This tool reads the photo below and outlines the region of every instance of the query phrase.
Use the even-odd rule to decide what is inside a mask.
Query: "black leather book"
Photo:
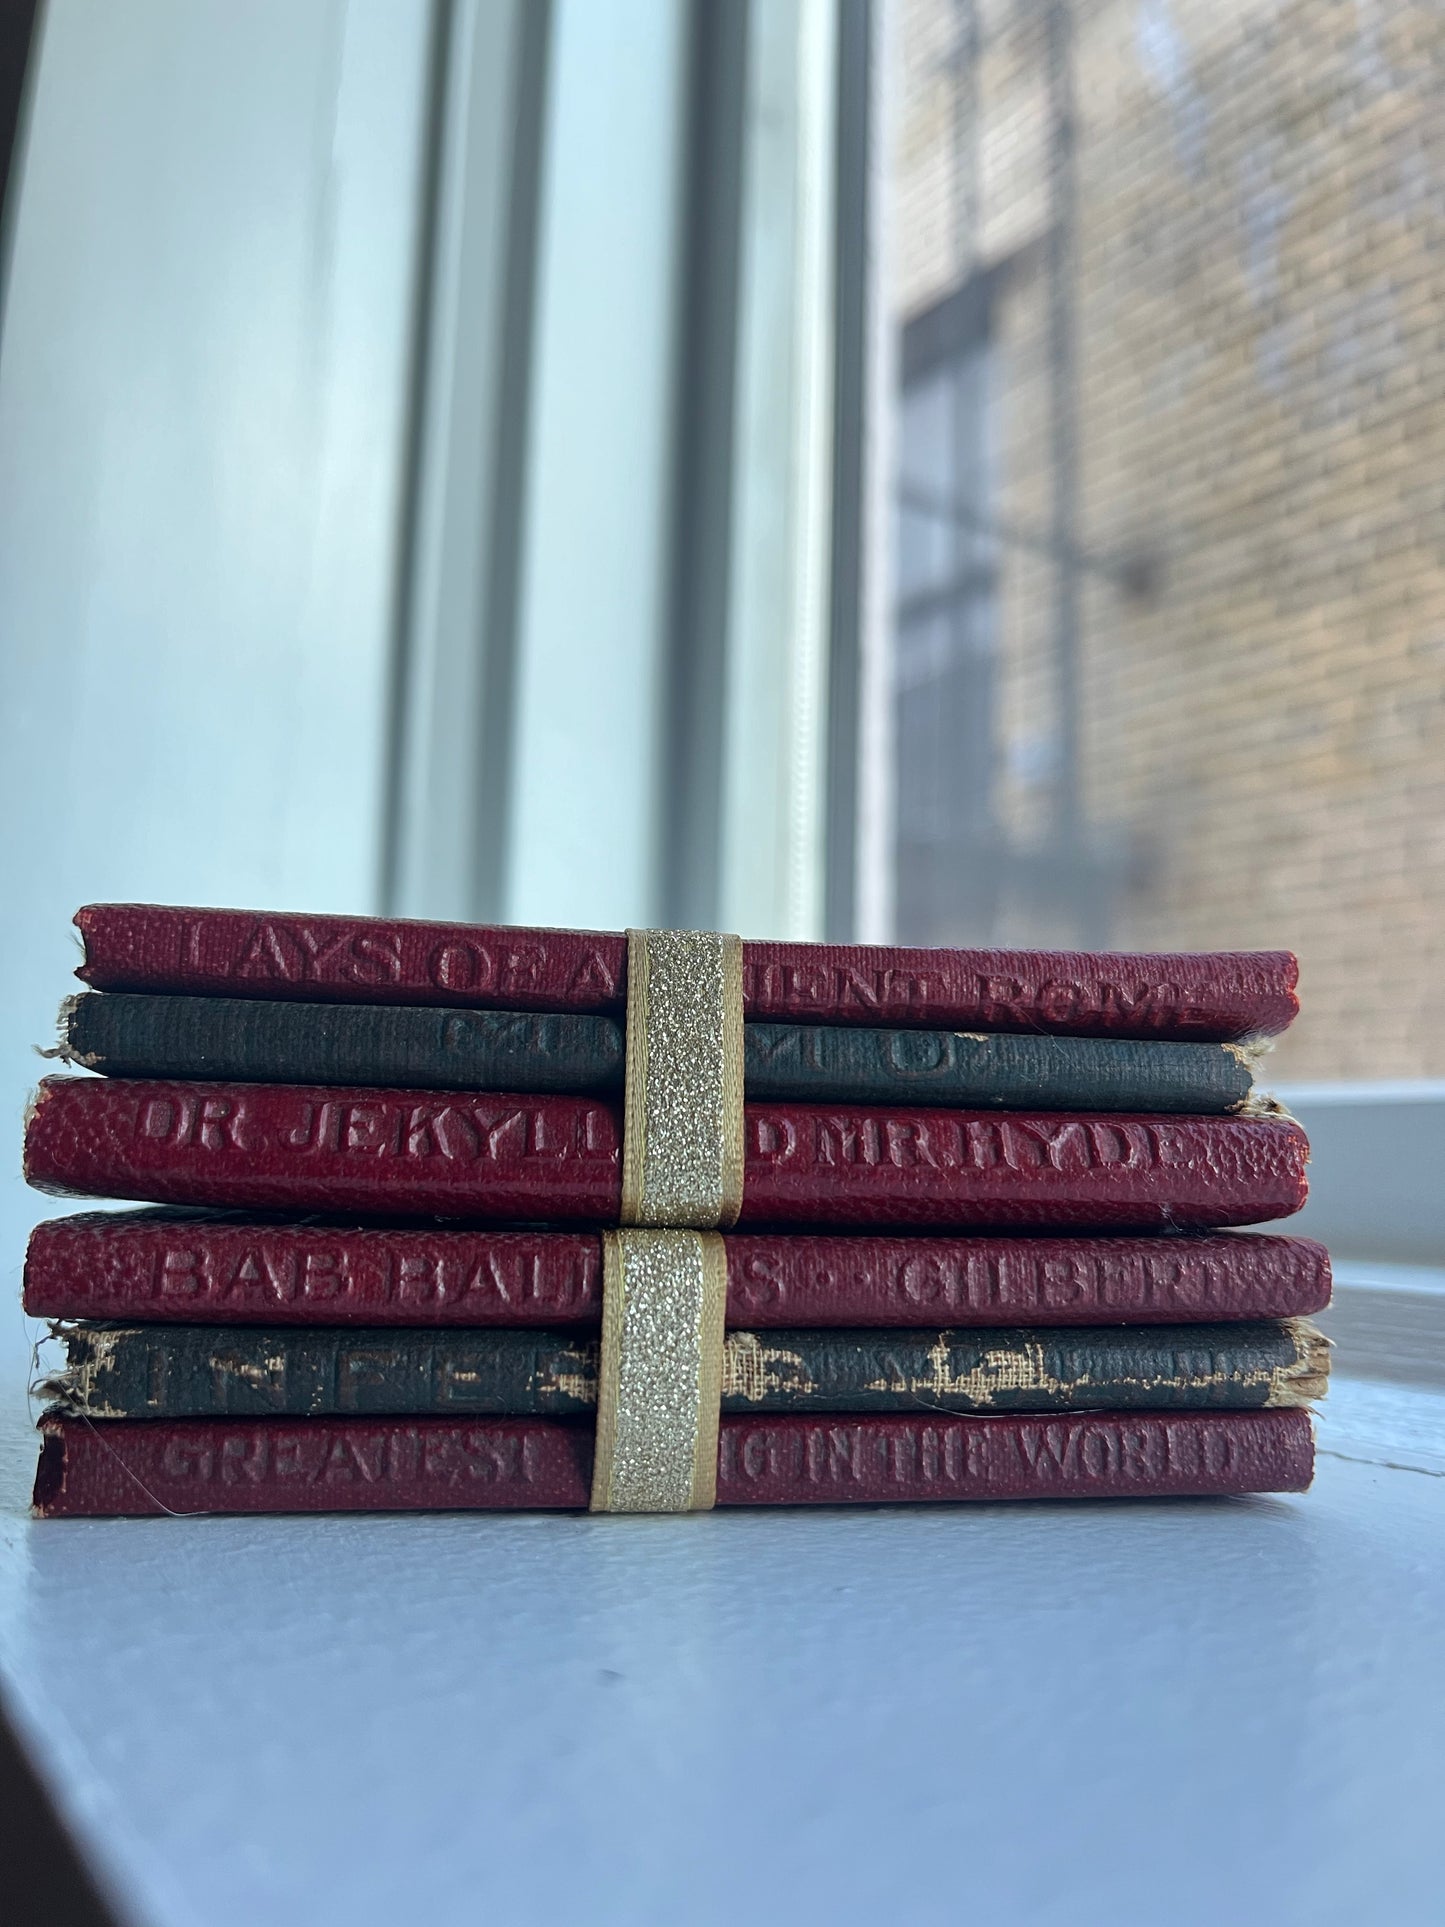
[[[1281,1322],[1056,1330],[841,1330],[730,1332],[725,1344],[722,1408],[725,1412],[1054,1412],[1087,1409],[1234,1409],[1301,1405],[1324,1394],[1328,1369],[1328,1344],[1307,1320]],[[568,1416],[587,1413],[595,1403],[596,1341],[559,1331],[269,1328],[65,1325],[55,1327],[67,1350],[67,1367],[38,1388],[68,1413],[100,1418],[452,1414]]]
[[[59,1057],[104,1075],[588,1095],[621,1093],[625,1062],[624,1027],[608,1016],[288,1002],[119,993],[87,993],[67,1000],[61,1011]],[[754,1101],[853,1102],[1058,1111],[1223,1114],[1271,1109],[1254,1091],[1254,1051],[1246,1045],[751,1022],[745,1026],[745,1092]]]

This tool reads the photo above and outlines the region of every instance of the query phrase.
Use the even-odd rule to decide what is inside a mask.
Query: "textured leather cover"
[[[1326,1394],[1329,1350],[1321,1334],[1304,1321],[1189,1326],[1084,1328],[1065,1331],[1007,1329],[895,1331],[868,1330],[733,1332],[724,1343],[721,1373],[721,1411],[898,1412],[1047,1412],[1081,1410],[1243,1409],[1301,1405]],[[446,1331],[215,1327],[170,1324],[126,1327],[75,1324],[60,1328],[68,1362],[39,1388],[66,1412],[98,1418],[379,1415],[579,1416],[597,1409],[598,1341],[583,1335],[539,1330]]]
[[[110,992],[80,995],[63,1006],[61,1053],[67,1060],[106,1075],[589,1094],[622,1092],[625,1057],[623,1026],[611,1018],[582,1014],[455,1010],[414,1006],[344,1005]],[[755,1100],[839,1101],[1068,1110],[1227,1113],[1242,1109],[1253,1093],[1252,1054],[1238,1045],[765,1023],[744,1026],[745,1088]]]
[[[489,1419],[152,1420],[97,1422],[46,1418],[33,1501],[41,1517],[586,1508],[590,1493],[592,1430],[584,1421]],[[721,1424],[717,1501],[721,1506],[1218,1495],[1305,1490],[1313,1474],[1313,1438],[1308,1412],[1287,1409],[1244,1413],[1096,1414],[1055,1417],[724,1417]]]
[[[97,989],[262,997],[621,1013],[625,1008],[626,940],[621,934],[459,925],[364,918],[125,904],[86,906],[75,916],[86,950],[80,978]],[[750,1017],[855,1023],[1227,1040],[1282,1031],[1297,1013],[1297,962],[1287,951],[1174,955],[930,949],[749,942],[744,945],[744,1009]]]
[[[56,1078],[42,1082],[26,1130],[26,1177],[41,1190],[226,1207],[523,1221],[616,1222],[620,1199],[620,1129],[615,1109],[593,1100],[558,1097],[469,1096],[319,1087]],[[1305,1201],[1307,1142],[1298,1125],[1282,1120],[1010,1114],[748,1104],[742,1224],[1153,1229],[1248,1224],[1289,1215]]]
[[[24,1309],[39,1317],[253,1324],[448,1326],[598,1324],[601,1304],[601,1241],[596,1233],[278,1223],[153,1210],[89,1213],[42,1222],[31,1235],[24,1276]],[[1304,1238],[1232,1234],[1129,1238],[824,1236],[757,1233],[726,1235],[729,1324],[763,1329],[792,1326],[1076,1325],[1282,1318],[1316,1313],[1330,1302],[1331,1275],[1325,1247]]]

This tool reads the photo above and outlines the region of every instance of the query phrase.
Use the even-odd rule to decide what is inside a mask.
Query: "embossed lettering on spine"
[[[591,1427],[569,1421],[488,1419],[130,1420],[103,1422],[46,1418],[33,1502],[43,1517],[435,1509],[587,1508],[591,1478]],[[833,1419],[724,1417],[720,1429],[717,1502],[721,1505],[774,1505],[1214,1495],[1305,1490],[1313,1473],[1313,1437],[1307,1411],[1282,1409],[1250,1412],[1079,1414],[1057,1417],[876,1417]]]
[[[596,1231],[523,1231],[473,1227],[326,1225],[159,1210],[92,1212],[44,1221],[32,1232],[24,1271],[24,1306],[31,1316],[200,1323],[483,1327],[598,1324],[601,1305],[601,1239]],[[1327,1252],[1311,1239],[1225,1233],[1185,1238],[813,1235],[737,1233],[725,1237],[729,1324],[754,1328],[862,1326],[1158,1324],[1307,1316],[1330,1302],[1331,1277]]]
[[[601,1101],[294,1086],[60,1077],[43,1080],[26,1129],[26,1177],[39,1188],[66,1194],[245,1209],[346,1212],[365,1218],[415,1214],[467,1220],[617,1223],[622,1193],[618,1113]],[[1298,1125],[1284,1119],[1083,1117],[822,1106],[746,1105],[742,1224],[938,1229],[1048,1227],[1126,1231],[1251,1224],[1290,1215],[1305,1201],[1308,1143]]]
[[[626,997],[627,949],[623,935],[154,905],[86,905],[75,917],[86,949],[80,978],[98,989],[525,1009],[620,1012]],[[744,1004],[748,1016],[861,1024],[897,1022],[958,1028],[1226,1041],[1282,1031],[1297,1013],[1297,962],[1288,952],[1147,954],[927,949],[750,941],[743,946]]]

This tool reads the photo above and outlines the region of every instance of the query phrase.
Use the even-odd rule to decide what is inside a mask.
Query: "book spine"
[[[60,1193],[239,1208],[521,1220],[615,1222],[620,1208],[620,1125],[615,1109],[590,1099],[437,1094],[320,1087],[56,1078],[43,1081],[27,1124],[25,1172],[32,1185]],[[1180,1230],[1255,1223],[1288,1215],[1305,1201],[1307,1141],[1288,1120],[999,1114],[749,1104],[745,1112],[744,1198],[740,1224]]]
[[[826,1222],[874,1226],[1177,1230],[1251,1224],[1290,1215],[1305,1203],[1308,1140],[1292,1120],[1060,1114],[767,1106],[746,1107],[743,1225],[793,1226]]]
[[[253,1324],[452,1326],[597,1325],[601,1308],[601,1246],[595,1233],[344,1226],[251,1221],[162,1211],[86,1213],[43,1222],[32,1232],[24,1272],[24,1309],[36,1317]],[[1157,1324],[1294,1317],[1321,1311],[1330,1301],[1328,1253],[1313,1240],[1255,1235],[1123,1238],[833,1236],[754,1233],[726,1237],[729,1324],[753,1328],[858,1326]]]
[[[45,1418],[33,1502],[40,1517],[586,1508],[589,1500],[592,1438],[585,1421],[486,1419],[141,1420],[108,1422]],[[1313,1430],[1305,1410],[1242,1413],[1097,1414],[1055,1417],[724,1417],[720,1427],[718,1501],[722,1506],[1230,1495],[1306,1490],[1313,1472]]]
[[[396,1006],[303,1004],[269,1000],[93,993],[71,998],[62,1008],[60,1054],[65,1060],[110,1076],[308,1083],[477,1091],[616,1093],[623,1086],[625,1047],[622,1027],[609,1017]],[[745,1026],[745,1080],[750,1098],[781,1101],[842,1101],[1028,1109],[1214,1114],[1238,1112],[1253,1098],[1253,1052],[1235,1045],[752,1023]]]
[[[523,1010],[575,1010],[617,1015],[625,1010],[626,941],[623,935],[328,916],[125,904],[85,906],[75,917],[86,952],[78,976],[95,989],[356,1002],[443,1004]],[[1230,1040],[1282,1031],[1297,1013],[1297,962],[1289,953],[1143,954],[920,949],[757,942],[744,944],[744,1010],[755,1018],[1094,1035]]]
[[[504,1220],[616,1221],[620,1198],[619,1125],[612,1109],[588,1098],[472,1096],[305,1086],[53,1077],[42,1082],[26,1129],[26,1175],[39,1189],[173,1203],[306,1212],[334,1210],[370,1217],[409,1214]]]
[[[1029,1035],[977,1034],[931,1029],[885,1029],[750,1023],[745,1028],[746,1095],[757,1101],[842,1102],[1023,1110],[1225,1114],[1244,1110],[1254,1093],[1254,1053],[1239,1045]]]
[[[24,1304],[29,1314],[42,1317],[250,1324],[453,1326],[597,1325],[601,1314],[601,1242],[596,1233],[377,1227],[232,1219],[161,1211],[87,1213],[40,1223],[32,1232],[25,1261]]]
[[[1008,1330],[732,1332],[723,1349],[721,1400],[723,1412],[1061,1412],[1081,1410],[1251,1409],[1302,1405],[1325,1394],[1329,1357],[1323,1336],[1302,1320],[1293,1323],[1034,1332]],[[62,1326],[67,1364],[38,1388],[65,1413],[94,1419],[370,1415],[578,1416],[596,1408],[597,1344],[584,1337],[534,1331],[313,1330],[162,1325],[138,1327]]]
[[[839,1325],[901,1327],[952,1325],[1082,1326],[1111,1323],[1152,1324],[1297,1317],[1323,1310],[1330,1301],[1331,1273],[1325,1247],[1306,1239],[1226,1234],[1170,1237],[909,1237],[739,1234],[727,1238],[729,1322],[758,1329]]]
[[[621,1024],[605,1016],[369,1005],[335,1005],[229,998],[91,993],[69,999],[62,1008],[60,1054],[65,1060],[108,1076],[282,1082],[479,1091],[504,1090],[581,1095],[622,1091],[626,1047]]]

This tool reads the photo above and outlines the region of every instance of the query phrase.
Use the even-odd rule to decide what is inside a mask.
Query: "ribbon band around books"
[[[623,1161],[621,1219],[622,1224],[703,1230],[735,1224],[741,1207],[743,1178],[743,1078],[742,943],[736,936],[702,932],[629,930]]]
[[[604,1303],[598,1387],[596,1439],[590,1509],[595,1512],[681,1512],[710,1509],[715,1504],[726,1290],[726,1259],[722,1239],[714,1232],[625,1228],[603,1232]]]
[[[604,1296],[591,1509],[596,1512],[679,1512],[712,1508],[715,1498],[726,1284],[726,1256],[717,1229],[735,1224],[741,1207],[743,1172],[743,1033],[741,941],[714,932],[628,931],[628,985],[621,1228],[604,1233]]]

